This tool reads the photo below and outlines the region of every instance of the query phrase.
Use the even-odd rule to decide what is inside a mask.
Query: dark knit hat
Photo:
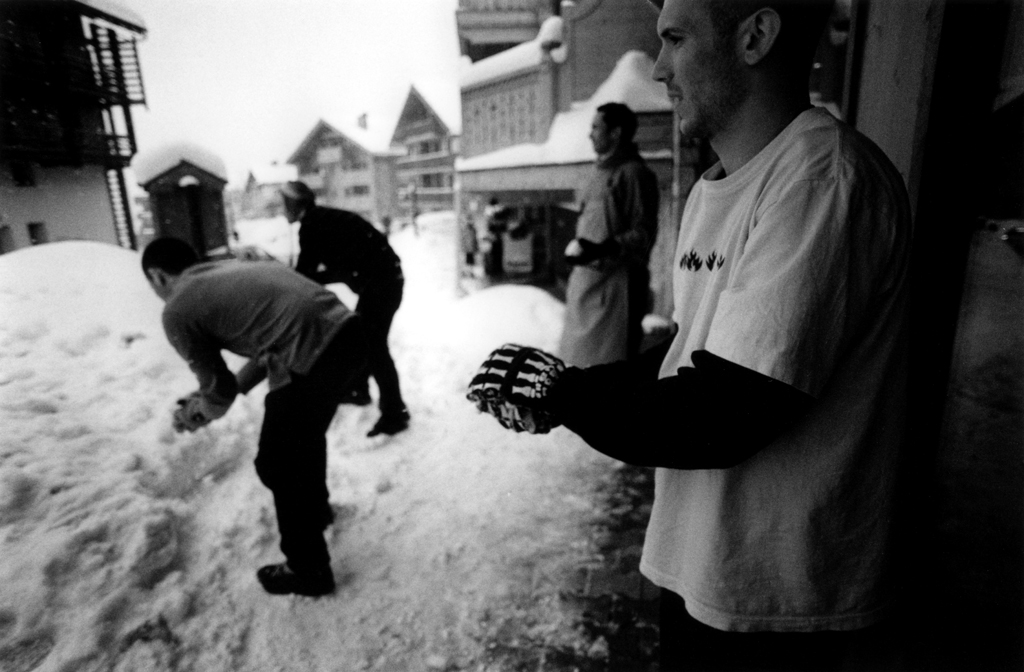
[[[289,181],[282,186],[280,192],[286,197],[301,202],[313,203],[315,199],[315,194],[306,184],[300,181]]]

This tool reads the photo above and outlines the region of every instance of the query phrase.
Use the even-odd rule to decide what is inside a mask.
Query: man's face
[[[606,123],[601,112],[596,112],[593,118],[589,135],[593,148],[598,155],[605,154],[615,149],[620,134],[618,129],[610,129]]]
[[[305,210],[304,204],[297,200],[282,195],[285,215],[288,223],[293,223],[300,220]]]
[[[732,36],[725,38],[717,36],[707,7],[708,3],[722,0],[665,0],[657,25],[662,44],[654,71],[654,79],[664,83],[680,119],[680,130],[684,136],[712,139],[729,125],[746,95],[747,85],[743,68]]]

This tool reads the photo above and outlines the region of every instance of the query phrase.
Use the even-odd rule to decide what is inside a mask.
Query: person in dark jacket
[[[289,223],[300,222],[299,238],[300,248],[296,271],[322,284],[341,282],[349,286],[359,297],[357,310],[362,316],[369,349],[370,372],[376,381],[380,393],[379,406],[381,415],[367,436],[398,433],[408,427],[409,413],[401,395],[398,373],[388,347],[387,339],[394,316],[402,300],[404,281],[399,258],[391,248],[386,236],[357,214],[348,211],[316,205],[314,193],[301,181],[290,181],[281,189],[286,217]],[[346,401],[362,405],[370,403],[368,380],[364,378],[356,384]]]

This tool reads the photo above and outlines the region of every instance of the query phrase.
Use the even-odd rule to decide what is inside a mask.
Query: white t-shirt
[[[652,581],[683,596],[691,616],[717,629],[743,631],[786,631],[843,630],[868,626],[882,617],[890,599],[888,546],[896,475],[904,435],[908,269],[911,229],[908,199],[900,174],[874,144],[821,109],[804,111],[745,166],[725,177],[717,164],[698,181],[687,200],[679,235],[674,272],[675,320],[680,329],[661,368],[661,377],[674,375],[679,367],[692,366],[691,353],[702,349],[800,389],[816,399],[812,412],[778,439],[735,468],[715,470],[657,469],[655,502],[647,532],[641,569]],[[679,425],[676,449],[687,451],[686,425]]]

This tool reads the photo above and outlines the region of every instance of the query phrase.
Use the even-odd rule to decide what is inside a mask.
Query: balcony
[[[463,52],[476,61],[520,43],[534,39],[543,19],[550,15],[550,0],[460,0],[456,15],[457,28]]]

